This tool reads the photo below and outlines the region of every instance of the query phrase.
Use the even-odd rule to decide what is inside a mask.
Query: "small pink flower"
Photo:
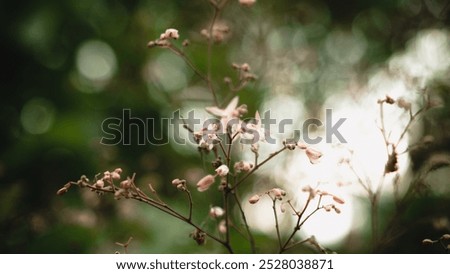
[[[226,222],[227,221],[223,220],[219,223],[218,228],[218,229],[221,234],[225,234],[227,231]]]
[[[216,176],[211,175],[207,175],[198,181],[197,185],[197,189],[199,192],[203,192],[209,189],[210,186],[214,183],[215,177]]]
[[[211,208],[210,207],[209,216],[213,218],[217,218],[222,217],[225,213],[224,209],[223,209],[220,207],[216,206]]]
[[[340,204],[344,204],[346,202],[341,198],[337,196],[333,195],[331,196],[333,196],[333,200],[338,203]]]
[[[160,39],[178,39],[179,37],[178,30],[171,28],[167,29],[163,34],[162,33]]]
[[[220,166],[215,170],[217,174],[218,175],[222,177],[226,176],[228,174],[229,170],[229,169],[226,165],[222,165]]]
[[[256,0],[239,0],[239,3],[243,6],[249,7],[253,6],[256,2]]]
[[[322,158],[322,153],[312,148],[308,147],[305,151],[307,156],[312,164],[316,164],[319,163],[321,156]]]
[[[253,196],[249,198],[249,202],[250,204],[254,204],[258,202],[260,198],[260,196],[256,194],[254,195]]]
[[[237,172],[243,172],[241,171],[247,172],[253,169],[253,164],[245,161],[240,161],[236,163],[235,162],[234,169]]]
[[[123,189],[129,189],[131,186],[131,181],[132,180],[128,179],[126,180],[125,180],[120,183],[120,187]]]
[[[121,175],[120,175],[122,171],[120,168],[115,169],[113,172],[110,173],[112,179],[115,180],[119,180],[121,177]]]
[[[279,188],[274,188],[269,191],[274,195],[276,196],[274,197],[280,200],[282,199],[282,197],[286,195],[286,192],[283,190]]]
[[[99,181],[98,179],[94,185],[95,188],[103,188],[104,186],[104,182],[101,178]]]

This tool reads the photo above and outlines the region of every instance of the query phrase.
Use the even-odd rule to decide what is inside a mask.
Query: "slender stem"
[[[235,189],[251,175],[258,169],[263,165],[285,150],[286,150],[286,147],[284,147],[275,152],[270,154],[265,160],[260,163],[259,163],[243,177],[231,188],[234,189]]]
[[[292,244],[290,247],[289,244],[295,235],[301,228],[304,223],[314,214],[319,210],[321,209],[320,205],[321,203],[322,197],[320,194],[319,198],[318,203],[315,210],[307,216],[306,216],[304,220],[302,222],[301,220],[306,210],[309,206],[310,202],[312,199],[312,195],[310,194],[306,203],[301,212],[297,214],[298,217],[297,222],[292,233],[281,248],[279,253],[282,253],[296,244]]]
[[[278,242],[280,250],[282,249],[282,244],[281,239],[279,226],[278,215],[276,209],[276,203],[277,199],[273,197],[271,197],[273,202],[272,206],[275,222],[276,231],[277,235]]]
[[[192,195],[188,189],[185,190],[185,191],[188,197],[189,203],[189,215],[188,220],[190,221],[192,220],[193,206],[193,202]]]
[[[397,142],[396,143],[395,147],[397,147],[404,137],[408,131],[413,122],[420,113],[424,111],[424,108],[420,108],[415,114],[412,114],[410,111],[410,118],[408,122],[400,136]]]
[[[194,73],[207,83],[209,86],[209,78],[202,73],[194,66],[192,62],[185,54],[185,53],[175,46],[173,45],[171,45],[167,47],[169,49],[177,55],[181,57],[185,62],[194,72]]]
[[[167,205],[154,200],[150,198],[141,191],[138,191],[134,194],[130,198],[144,203],[149,205],[182,221],[190,225],[196,229],[203,232],[210,238],[219,243],[227,249],[229,253],[234,253],[229,243],[223,241],[219,238],[208,232],[204,230],[199,226],[192,222],[192,220],[182,215]],[[88,184],[82,186],[86,187],[94,191],[99,191],[107,193],[114,193],[120,189],[112,184],[113,188],[109,189],[102,188],[100,189]],[[75,185],[80,185],[77,183],[73,182],[71,183]]]
[[[254,238],[247,221],[246,216],[244,212],[238,196],[238,194],[236,191],[236,190],[231,192],[233,196],[234,197],[239,210],[247,232],[250,245],[252,253],[256,253],[256,246]]]

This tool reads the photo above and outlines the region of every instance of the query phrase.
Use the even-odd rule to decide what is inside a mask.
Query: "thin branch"
[[[282,249],[282,244],[281,240],[279,224],[277,211],[276,210],[276,203],[277,199],[273,197],[272,198],[270,194],[269,196],[273,202],[272,206],[275,222],[276,231],[277,235],[278,242],[280,250]]]
[[[239,210],[245,227],[248,235],[248,238],[249,240],[252,253],[256,253],[256,246],[254,238],[247,221],[246,216],[243,210],[240,200],[236,191],[233,191],[231,192],[233,196],[234,197]]]
[[[286,150],[286,147],[284,147],[275,152],[270,154],[266,159],[257,165],[251,170],[235,184],[232,188],[233,191],[235,189],[243,182],[251,175],[255,172],[263,165],[285,150]]]

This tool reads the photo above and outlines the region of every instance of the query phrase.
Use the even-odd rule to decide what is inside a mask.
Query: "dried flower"
[[[269,192],[273,194],[277,200],[278,199],[281,200],[283,196],[287,195],[285,194],[287,193],[283,190],[279,188],[274,188],[269,191]]]
[[[289,142],[285,140],[284,139],[283,144],[286,148],[290,150],[294,150],[296,148],[297,144],[290,142]]]
[[[108,180],[108,181],[112,179],[111,172],[107,171],[105,171],[104,174],[103,179]]]
[[[220,207],[216,206],[212,207],[211,207],[209,212],[209,216],[213,218],[218,218],[223,216],[225,212],[225,210]]]
[[[250,204],[254,204],[258,202],[260,200],[260,196],[257,194],[253,195],[253,196],[249,198],[249,202]]]
[[[168,28],[163,34],[161,34],[160,38],[161,40],[168,39],[178,39],[179,37],[178,30],[172,28]]]
[[[225,165],[223,164],[220,166],[215,170],[217,174],[218,175],[222,177],[226,176],[228,174],[229,170],[229,168]]]
[[[394,104],[395,102],[395,100],[391,97],[387,95],[386,96],[386,97],[384,101],[388,104]]]
[[[240,5],[244,6],[249,7],[253,6],[256,2],[256,0],[239,0]]]
[[[121,176],[122,170],[121,168],[117,168],[112,172],[110,174],[112,179],[115,180],[120,180]]]
[[[445,234],[441,236],[441,240],[450,240],[450,234]]]
[[[131,180],[129,179],[127,179],[121,182],[120,183],[120,188],[127,190],[128,189],[131,187]]]
[[[197,189],[199,192],[203,192],[207,190],[214,182],[215,176],[211,175],[207,175],[198,181],[197,185]]]
[[[204,138],[200,138],[200,140],[198,146],[201,149],[208,150],[206,151],[211,151],[213,149],[214,145],[212,141],[211,140],[207,140],[207,142]]]
[[[102,188],[104,187],[104,183],[103,179],[100,179],[99,181],[98,179],[94,185],[95,188]]]
[[[235,162],[234,169],[237,172],[249,172],[252,168],[253,170],[253,164],[249,162],[245,161],[240,161],[236,163]]]
[[[322,153],[312,148],[308,147],[305,151],[309,159],[312,164],[316,164],[319,163],[321,156],[322,158]]]
[[[340,214],[341,212],[341,210],[335,206],[333,204],[333,208],[337,214]]]
[[[185,183],[185,180],[181,180],[177,178],[173,180],[172,179],[172,184],[176,186],[183,183],[184,181]]]
[[[191,237],[196,241],[198,245],[203,245],[206,241],[206,234],[202,231],[198,229],[195,230],[195,231],[190,234],[190,238]]]
[[[309,192],[309,197],[310,201],[312,199],[314,199],[314,197],[315,197],[317,193],[316,190],[311,187],[311,186],[308,185],[302,188],[303,193],[304,192]]]
[[[340,204],[344,204],[346,202],[344,200],[337,196],[333,195],[332,196],[334,201]]]
[[[211,36],[209,30],[205,29],[202,29],[200,33],[204,37],[209,40],[212,36],[214,42],[218,43],[222,42],[227,38],[230,31],[229,27],[223,22],[216,22],[213,27],[211,32]]]
[[[245,72],[246,72],[250,71],[250,67],[249,64],[245,63],[241,65],[241,70]]]
[[[176,186],[178,190],[185,191],[186,189],[186,180],[182,180],[177,178],[173,180],[172,181],[172,185]]]
[[[63,187],[59,189],[56,194],[58,195],[62,195],[66,193],[67,193],[68,189],[65,187]]]
[[[401,108],[406,110],[410,110],[411,108],[411,103],[407,101],[407,100],[402,97],[401,97],[397,99],[397,106]]]

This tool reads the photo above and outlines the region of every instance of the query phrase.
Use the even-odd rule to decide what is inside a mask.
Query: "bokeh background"
[[[121,117],[123,109],[130,109],[133,117],[154,118],[151,130],[170,140],[170,133],[160,121],[177,109],[187,110],[211,105],[211,97],[204,84],[180,58],[163,49],[146,47],[147,42],[155,39],[169,27],[178,29],[182,40],[188,38],[191,44],[185,51],[202,72],[207,68],[206,42],[199,32],[208,25],[213,13],[208,1],[106,0],[38,0],[25,2],[5,1],[0,2],[0,50],[2,57],[0,116],[0,253],[112,253],[123,250],[114,242],[125,242],[131,235],[134,239],[128,251],[135,253],[196,253],[225,252],[211,241],[200,247],[190,238],[191,228],[145,205],[130,201],[116,201],[110,196],[97,197],[93,192],[73,189],[63,197],[54,195],[62,185],[83,175],[93,178],[95,174],[121,167],[128,176],[136,172],[138,185],[153,184],[165,201],[180,209],[186,206],[185,197],[169,184],[173,178],[185,178],[194,183],[211,169],[207,157],[201,157],[194,146],[136,144],[138,136],[131,131],[131,145],[102,146],[102,121],[110,117]],[[230,63],[249,63],[258,79],[240,92],[240,102],[248,105],[250,118],[256,110],[271,109],[276,115],[300,120],[306,117],[323,117],[325,108],[334,108],[338,116],[349,118],[348,127],[343,130],[354,150],[360,151],[363,172],[376,174],[385,162],[377,153],[381,139],[377,125],[377,100],[388,94],[394,97],[403,96],[415,104],[417,94],[426,88],[439,106],[426,114],[408,140],[410,144],[427,136],[429,142],[404,157],[405,183],[432,160],[443,164],[426,179],[427,189],[408,204],[408,208],[396,219],[397,233],[389,242],[375,250],[382,253],[423,253],[444,252],[440,246],[422,246],[423,238],[435,239],[450,231],[450,171],[448,167],[450,151],[449,89],[450,83],[449,2],[444,0],[401,0],[387,1],[345,0],[299,1],[295,0],[259,1],[251,8],[241,7],[236,0],[231,0],[221,16],[221,22],[229,26],[230,32],[224,41],[213,48],[212,75],[221,100],[228,97],[224,77],[236,77]],[[314,234],[329,248],[341,253],[371,253],[367,205],[360,191],[339,189],[349,200],[347,210],[351,215],[337,215],[311,226],[305,233]],[[354,178],[335,173],[333,166],[309,168],[305,163],[302,168],[289,158],[281,158],[251,180],[261,185],[283,185],[287,181],[314,183],[318,180],[340,181],[351,184]],[[266,224],[271,224],[269,208],[252,213],[260,252],[276,252],[276,242]],[[194,193],[197,209],[194,217],[201,222],[219,193],[206,196]],[[392,198],[380,203],[381,220],[394,216]],[[405,125],[405,117],[392,114],[390,126]],[[309,248],[300,248],[292,252],[314,252]],[[246,244],[236,250],[245,253]],[[292,193],[297,188],[285,185]]]

